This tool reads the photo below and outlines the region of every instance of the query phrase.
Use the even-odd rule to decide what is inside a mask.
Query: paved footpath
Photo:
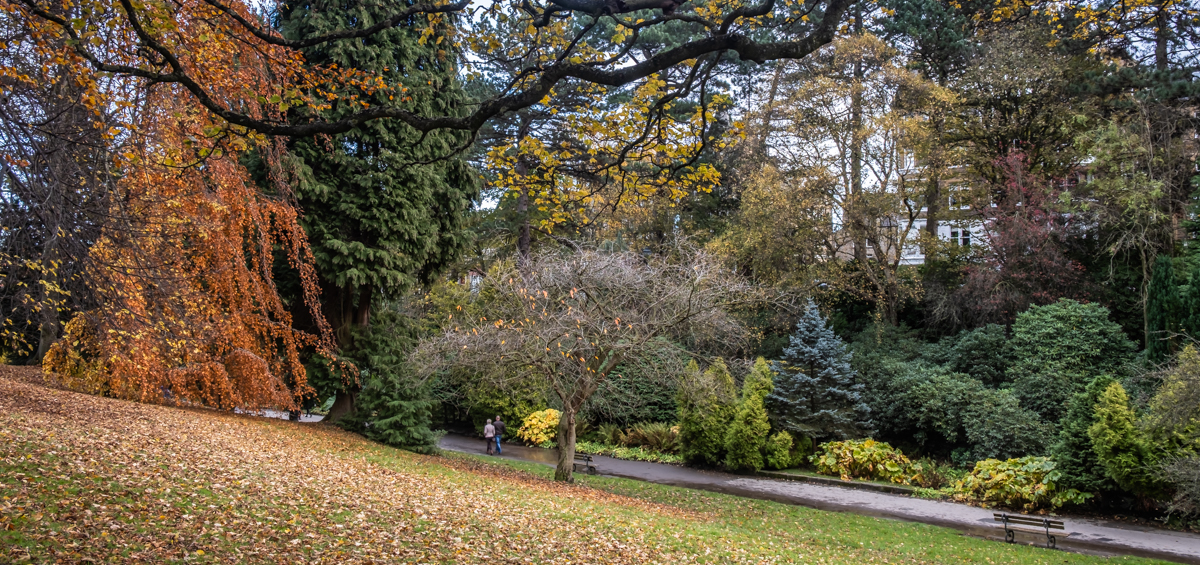
[[[600,474],[794,504],[826,510],[838,511],[931,524],[956,529],[973,536],[1001,540],[1004,533],[995,524],[991,510],[959,504],[849,488],[791,481],[742,476],[653,463],[620,460],[596,455],[595,464]],[[1135,555],[1200,565],[1200,535],[1126,524],[1118,521],[1061,515],[1070,537],[1059,541],[1058,546],[1066,550],[1099,555]],[[502,457],[551,465],[557,461],[555,451],[505,444]],[[485,445],[481,439],[448,434],[439,443],[445,450],[483,454]],[[1018,542],[1044,543],[1046,539],[1026,534],[1018,534]]]

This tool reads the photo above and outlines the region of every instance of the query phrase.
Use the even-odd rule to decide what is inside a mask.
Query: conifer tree
[[[763,402],[773,388],[771,367],[761,356],[743,383],[743,391],[741,400],[737,408],[737,414],[726,433],[725,442],[726,457],[725,466],[731,470],[746,471],[759,471],[763,466],[763,449],[766,445],[771,426]]]
[[[1082,492],[1097,493],[1115,491],[1117,487],[1103,467],[1093,447],[1089,429],[1096,421],[1096,408],[1101,396],[1116,380],[1106,374],[1093,379],[1084,391],[1075,394],[1068,402],[1065,415],[1061,421],[1058,441],[1051,449],[1051,456],[1056,464],[1056,469],[1063,474],[1059,484],[1064,489],[1074,488]]]
[[[294,139],[289,149],[297,182],[295,192],[322,286],[322,307],[343,354],[352,354],[353,327],[369,327],[372,302],[407,290],[417,283],[427,280],[455,260],[467,244],[465,216],[478,191],[475,178],[464,161],[458,157],[444,158],[466,141],[464,134],[444,130],[424,135],[398,120],[369,121],[346,133],[328,137]],[[446,43],[421,40],[423,30],[430,26],[429,16],[417,15],[370,37],[325,42],[302,50],[307,64],[357,70],[382,78],[382,83],[345,88],[317,118],[328,120],[341,119],[366,107],[398,104],[420,115],[454,115],[468,100],[457,78],[456,52]],[[396,10],[395,3],[378,0],[310,0],[283,5],[280,17],[281,32],[289,39],[301,39],[339,30],[373,25]],[[325,393],[339,393],[330,419],[352,412],[358,387],[333,380]],[[301,114],[299,122],[313,117]]]
[[[820,440],[857,438],[868,434],[872,427],[869,410],[862,397],[864,385],[855,383],[856,373],[850,364],[851,354],[844,343],[829,327],[813,301],[809,300],[806,311],[797,324],[795,333],[790,337],[790,346],[784,349],[784,359],[773,364],[776,375],[774,391],[767,398],[767,406],[780,428]]]
[[[1190,275],[1189,285],[1185,289],[1185,293],[1181,298],[1183,316],[1181,320],[1181,330],[1189,336],[1195,339],[1200,339],[1200,261]]]
[[[1172,259],[1167,256],[1159,256],[1155,262],[1148,290],[1146,310],[1146,342],[1147,360],[1156,363],[1161,362],[1175,350],[1176,335],[1180,330],[1180,323],[1183,316],[1181,301],[1175,281]]]
[[[1113,479],[1120,488],[1141,497],[1152,499],[1161,497],[1168,487],[1159,471],[1161,453],[1138,425],[1137,418],[1129,403],[1128,395],[1119,382],[1113,382],[1100,395],[1095,411],[1095,421],[1088,430],[1096,454],[1107,475]]]
[[[690,465],[714,466],[725,460],[725,440],[728,429],[736,414],[736,393],[734,381],[724,361],[719,358],[702,374],[694,360],[688,365],[685,381],[679,390],[679,409],[681,454],[685,462]]]

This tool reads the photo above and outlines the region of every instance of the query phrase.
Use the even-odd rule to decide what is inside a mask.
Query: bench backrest
[[[1045,527],[1049,529],[1065,529],[1063,521],[1053,519],[1031,516],[1013,515],[1002,513],[994,513],[994,520],[1000,522],[1005,522],[1016,525],[1027,525],[1041,527]]]

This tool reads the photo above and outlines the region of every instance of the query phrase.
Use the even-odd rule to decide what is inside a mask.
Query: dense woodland
[[[532,437],[560,448],[559,479],[569,480],[574,449],[638,449],[642,455],[737,471],[793,467],[915,484],[929,493],[1028,508],[1080,505],[1195,523],[1200,504],[1200,187],[1197,182],[1200,6],[1168,0],[963,2],[943,0],[745,2],[560,0],[431,4],[361,0],[258,4],[209,0],[131,3],[0,0],[0,353],[7,364],[39,364],[77,390],[143,402],[316,411],[373,439],[420,452],[434,449],[439,430],[473,431],[497,413]],[[1029,484],[995,484],[1004,471]]]

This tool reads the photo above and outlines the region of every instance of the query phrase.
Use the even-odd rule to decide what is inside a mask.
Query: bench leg
[[[1015,540],[1015,531],[1007,528],[1005,528],[1005,539],[1007,543],[1013,543]]]
[[[1048,543],[1047,547],[1051,549],[1056,549],[1056,537],[1052,535],[1048,534],[1047,535]]]

